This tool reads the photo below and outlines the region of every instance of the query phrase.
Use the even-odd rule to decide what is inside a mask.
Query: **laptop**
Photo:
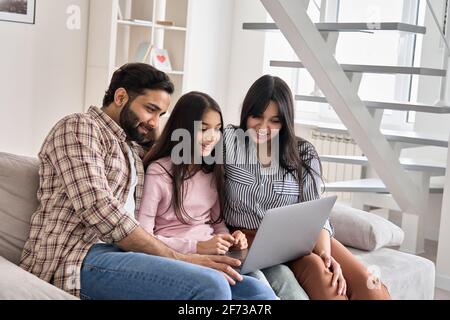
[[[337,197],[333,196],[320,199],[277,208],[271,209],[267,211],[257,232],[252,245],[250,249],[230,251],[227,256],[241,260],[241,266],[236,269],[240,274],[246,274],[254,271],[294,260],[311,253],[336,201]]]

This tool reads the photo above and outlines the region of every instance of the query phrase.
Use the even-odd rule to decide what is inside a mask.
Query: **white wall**
[[[266,35],[264,32],[246,31],[242,29],[242,23],[247,22],[257,22],[266,21],[267,13],[259,0],[190,0],[191,6],[190,10],[188,60],[186,79],[186,91],[199,90],[212,95],[219,103],[223,111],[225,123],[238,123],[242,101],[247,91],[253,82],[263,74],[265,65],[264,60],[264,48]]]
[[[234,10],[233,11],[231,51],[229,63],[229,73],[226,108],[225,113],[225,123],[239,124],[240,114],[242,103],[246,93],[255,80],[263,75],[264,71],[264,50],[266,37],[264,32],[250,31],[241,29],[244,22],[262,22],[267,20],[267,13],[263,6],[259,0],[235,0]]]
[[[440,222],[441,223],[440,228],[442,230],[446,230],[447,232],[443,232],[439,234],[439,244],[437,253],[436,268],[436,286],[446,290],[450,290],[450,257],[448,253],[450,252],[450,235],[448,231],[450,227],[450,172],[447,172],[446,179],[446,189],[444,193],[444,197],[442,209],[442,216]],[[447,164],[447,168],[450,168],[450,152],[449,152]]]
[[[2,99],[0,106],[0,151],[36,156],[46,135],[54,124],[65,115],[85,111],[85,82],[88,29],[89,0],[39,0],[37,3],[35,25],[0,22],[0,38],[2,42],[2,49],[0,53],[0,92]],[[186,91],[199,90],[209,93],[218,101],[223,110],[226,123],[238,123],[241,104],[246,92],[252,83],[264,73],[264,56],[265,32],[242,31],[242,22],[265,21],[268,16],[259,0],[191,0],[189,54],[186,78]],[[78,5],[81,10],[81,30],[72,31],[66,28],[66,21],[69,16],[66,12],[69,5]]]
[[[190,0],[190,9],[188,26],[189,30],[187,43],[189,44],[187,48],[188,63],[186,67],[187,72],[185,77],[186,91],[202,91],[211,95],[219,104],[224,110],[226,105],[228,84],[230,52],[232,29],[234,1],[226,0]]]
[[[0,37],[1,41],[0,60],[0,151],[35,156],[48,132],[57,120],[68,114],[82,111],[84,102],[84,88],[88,14],[89,0],[38,0],[36,4],[36,16],[34,25],[16,23],[0,21]],[[66,23],[69,16],[66,11],[70,5],[77,5],[81,10],[81,30],[67,30]]]

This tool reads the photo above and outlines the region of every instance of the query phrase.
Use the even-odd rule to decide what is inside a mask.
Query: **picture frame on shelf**
[[[150,54],[153,48],[153,45],[149,42],[141,42],[135,54],[134,59],[135,62],[141,62],[148,63],[150,62],[149,59]]]
[[[165,49],[153,47],[152,49],[151,47],[150,60],[150,64],[156,68],[162,71],[172,71],[172,68],[170,59],[168,51]]]
[[[35,9],[36,5],[35,0],[0,0],[0,21],[6,21],[33,24],[35,23]]]

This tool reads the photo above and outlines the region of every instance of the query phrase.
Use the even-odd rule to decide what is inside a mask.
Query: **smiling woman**
[[[231,230],[243,232],[249,239],[250,245],[267,211],[271,209],[319,199],[321,195],[321,166],[319,157],[313,145],[307,141],[295,135],[293,97],[290,88],[281,78],[268,75],[264,75],[254,82],[244,99],[239,127],[228,126],[224,132],[224,147],[227,161],[225,167],[225,198],[224,217]],[[262,276],[273,280],[282,281],[286,283],[295,284],[296,296],[301,295],[298,284],[305,290],[310,299],[390,299],[388,290],[380,281],[377,289],[369,290],[366,285],[370,279],[366,267],[333,237],[334,231],[328,219],[323,226],[317,241],[311,254],[283,264],[293,272],[281,274],[281,269],[275,271],[261,270]],[[236,138],[236,133],[240,130],[254,130],[256,139],[248,141]],[[272,152],[260,154],[260,145],[269,145]],[[275,292],[283,299],[286,293],[282,289]],[[272,153],[279,154],[278,160],[272,157]],[[280,141],[275,144],[272,136]],[[284,230],[279,230],[282,237]]]

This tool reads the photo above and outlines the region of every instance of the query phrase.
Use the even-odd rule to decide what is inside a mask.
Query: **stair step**
[[[365,65],[347,64],[341,64],[341,66],[345,72],[363,73],[386,74],[403,74],[414,75],[431,76],[446,77],[446,71],[441,69],[428,68],[420,67],[396,66]],[[296,61],[290,61],[272,60],[269,65],[273,67],[296,68],[305,68],[302,62]]]
[[[404,111],[413,111],[426,113],[445,114],[450,114],[450,106],[437,106],[417,103],[405,102],[396,102],[398,101],[390,102],[368,101],[363,101],[368,108],[375,109],[384,109]],[[328,103],[325,97],[306,95],[296,95],[295,98],[298,101],[305,101],[321,103]]]
[[[438,135],[404,131],[381,129],[381,133],[385,136],[387,140],[392,141],[414,144],[429,146],[448,147],[448,137],[445,137]],[[318,130],[324,132],[334,133],[341,134],[347,134],[348,132],[347,128],[341,124],[334,124],[326,123],[318,121],[310,120],[298,120],[298,119],[294,121],[296,124]]]
[[[426,34],[426,27],[410,24],[394,22],[370,23],[360,22],[362,23],[316,23],[317,29],[322,32],[350,32],[373,31],[399,31],[420,34]],[[264,31],[277,30],[279,29],[275,23],[243,23],[243,30],[260,30]]]
[[[388,189],[380,179],[362,179],[360,180],[354,180],[334,182],[326,183],[324,189],[327,192],[342,192],[365,193],[389,193]],[[444,185],[442,179],[439,177],[432,177],[430,180],[430,193],[443,193]]]
[[[437,176],[441,176],[445,175],[447,165],[431,161],[418,160],[409,158],[400,158],[400,162],[406,170],[415,171],[427,172],[433,175]],[[358,165],[365,166],[369,165],[368,157],[360,156],[352,156],[330,155],[321,155],[320,158],[322,162],[330,162],[337,163]]]

